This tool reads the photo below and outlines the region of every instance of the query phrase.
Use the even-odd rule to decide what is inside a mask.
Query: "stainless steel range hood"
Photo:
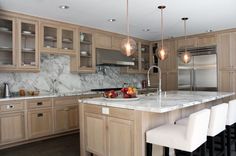
[[[134,62],[133,62],[131,57],[128,57],[124,55],[119,51],[112,50],[100,49],[96,49],[96,65],[101,65],[124,66],[133,66],[134,64]]]

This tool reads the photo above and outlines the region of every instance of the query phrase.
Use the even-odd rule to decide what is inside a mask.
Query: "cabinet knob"
[[[14,105],[7,105],[7,109],[11,109],[14,108]]]
[[[42,102],[38,102],[37,105],[40,106],[44,103]]]
[[[39,113],[38,112],[37,117],[43,117],[43,113]]]

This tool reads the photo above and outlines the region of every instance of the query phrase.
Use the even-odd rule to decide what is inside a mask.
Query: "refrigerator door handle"
[[[191,69],[190,72],[190,91],[193,91],[193,69]]]
[[[194,68],[193,71],[193,91],[196,91],[196,72]]]

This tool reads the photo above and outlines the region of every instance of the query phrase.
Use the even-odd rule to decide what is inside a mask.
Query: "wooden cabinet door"
[[[124,38],[112,36],[112,49],[120,51],[121,49],[121,43]]]
[[[98,48],[111,49],[112,47],[112,37],[110,36],[109,35],[96,33],[95,36],[95,47]]]
[[[177,49],[181,49],[186,47],[184,46],[189,47],[197,47],[197,40],[198,42],[197,37],[193,37],[191,38],[187,38],[185,42],[185,39],[181,39],[177,40]]]
[[[0,115],[0,143],[4,143],[18,141],[23,140],[25,137],[25,125],[24,114],[22,113],[13,113],[15,114],[10,114]]]
[[[102,156],[106,156],[106,142],[107,144],[106,137],[107,133],[106,126],[106,117],[102,115],[98,114],[89,113],[85,113],[85,138],[86,150],[96,155]]]
[[[175,46],[175,41],[173,40],[169,40],[171,41],[165,42],[167,49],[166,49],[168,52],[168,57],[166,61],[166,70],[169,71],[177,71],[177,52]]]
[[[210,36],[208,36],[198,37],[198,43],[197,41],[198,47],[210,46],[215,45],[216,45],[216,36],[214,35]]]
[[[52,134],[52,113],[51,109],[43,109],[41,110],[33,110],[29,112],[28,113],[28,125],[29,137],[32,138],[44,136]]]
[[[18,20],[19,26],[18,24],[19,45],[19,51],[20,49],[19,56],[19,67],[22,68],[26,69],[28,68],[39,69],[39,53],[38,40],[39,36],[38,29],[38,23],[37,21],[33,21],[21,19]]]
[[[168,91],[173,90],[177,90],[178,89],[178,85],[176,84],[178,84],[177,80],[178,82],[178,78],[177,74],[179,73],[175,72],[172,72],[167,74],[166,89]]]
[[[235,62],[236,58],[236,32],[232,32],[231,34],[230,32],[230,63],[233,68],[236,69],[236,60]]]
[[[17,51],[16,44],[16,19],[12,17],[5,16],[1,16],[0,19],[0,28],[1,26],[0,33],[0,71],[6,71],[10,68],[16,68],[17,64],[16,55]]]
[[[217,50],[219,66],[219,69],[222,70],[226,69],[231,68],[230,57],[230,33],[224,33],[226,34],[221,34],[217,36]]]
[[[65,106],[67,107],[55,108],[54,112],[55,124],[55,132],[60,132],[69,130],[73,129],[78,128],[78,106]]]
[[[108,120],[108,156],[133,156],[134,154],[134,141],[133,143],[134,138],[133,121],[109,117]]]

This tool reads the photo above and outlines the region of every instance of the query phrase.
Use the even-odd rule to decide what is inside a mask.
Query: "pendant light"
[[[158,9],[162,10],[161,11],[161,34],[162,32],[161,37],[161,48],[160,49],[158,48],[156,52],[156,54],[157,54],[159,59],[162,61],[167,59],[168,58],[168,54],[166,50],[164,49],[163,42],[164,35],[163,34],[163,10],[167,7],[163,5],[164,6],[158,6]]]
[[[128,35],[130,35],[129,32],[130,34],[129,29],[129,12],[128,7],[129,9],[129,4],[128,0],[126,0],[126,18],[127,34],[127,38],[122,40],[121,45],[121,51],[124,55],[129,56],[130,56],[136,52],[137,48],[136,42]]]
[[[184,21],[184,27],[185,39],[185,50],[183,54],[182,52],[181,58],[182,62],[186,64],[190,62],[191,60],[191,53],[187,51],[187,45],[186,47],[187,42],[186,41],[187,41],[186,32],[186,22],[188,19],[189,18],[185,17],[181,19]]]

